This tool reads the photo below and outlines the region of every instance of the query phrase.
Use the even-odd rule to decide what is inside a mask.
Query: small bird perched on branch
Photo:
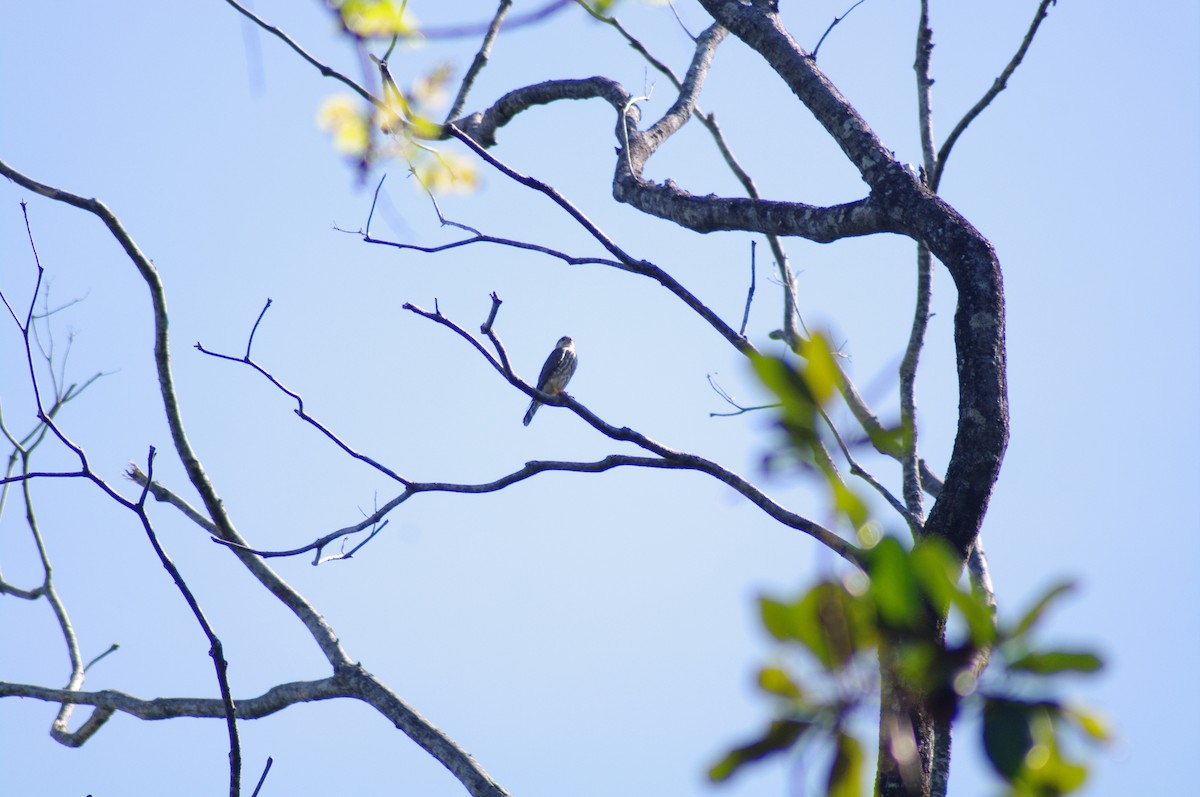
[[[543,366],[540,373],[537,386],[540,391],[554,395],[561,394],[573,375],[577,365],[577,357],[572,338],[567,335],[560,339]],[[528,426],[537,410],[542,404],[538,399],[532,400],[524,417],[523,424]]]

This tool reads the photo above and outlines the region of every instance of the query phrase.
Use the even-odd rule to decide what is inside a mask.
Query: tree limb
[[[445,118],[446,123],[458,117],[465,103],[468,95],[478,75],[489,60],[492,47],[505,18],[512,6],[512,0],[500,0],[497,10],[486,31],[482,43],[464,77],[454,101]],[[560,6],[567,0],[560,0]]]
[[[37,182],[0,160],[0,173],[26,188],[50,199],[68,204],[97,216],[122,247],[149,288],[153,310],[155,343],[154,355],[160,390],[169,428],[178,454],[191,482],[200,494],[209,515],[222,538],[244,545],[244,541],[234,528],[219,497],[189,443],[183,426],[171,368],[167,334],[168,322],[164,289],[156,268],[142,252],[115,215],[99,200],[86,198]],[[239,554],[239,559],[261,583],[300,619],[332,665],[337,666],[350,663],[350,659],[325,621],[303,597],[285,582],[260,559],[248,554]],[[110,491],[110,496],[129,508],[131,502]],[[71,449],[83,454],[76,445]]]
[[[210,645],[209,655],[213,660],[230,742],[229,764],[230,770],[230,797],[238,797],[241,790],[241,751],[234,706],[228,675],[228,664],[224,657],[222,644],[181,573],[160,543],[145,510],[145,502],[148,492],[148,483],[152,480],[155,451],[151,445],[147,459],[147,486],[143,490],[135,509],[138,518],[156,554],[184,599],[208,640]]]
[[[531,398],[535,398],[547,405],[566,407],[603,435],[614,440],[631,443],[673,464],[665,467],[680,467],[706,473],[732,488],[779,522],[791,528],[805,532],[853,564],[861,566],[861,551],[855,546],[819,524],[784,508],[771,499],[751,482],[713,462],[697,455],[672,449],[628,427],[616,427],[600,418],[575,399],[565,393],[554,395],[542,393],[506,369],[471,334],[438,311],[431,312],[406,302],[403,308],[449,328],[473,346],[508,382]]]

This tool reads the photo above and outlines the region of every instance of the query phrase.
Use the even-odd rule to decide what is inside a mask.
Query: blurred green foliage
[[[778,657],[758,670],[758,688],[774,703],[774,717],[763,731],[727,753],[708,770],[712,781],[725,781],[743,767],[781,753],[796,755],[832,748],[825,785],[828,796],[863,795],[867,775],[863,744],[853,735],[851,718],[863,708],[878,712],[880,648],[884,646],[906,692],[939,719],[954,721],[969,711],[981,717],[983,750],[1010,797],[1051,797],[1076,791],[1086,780],[1087,767],[1064,754],[1063,743],[1067,730],[1093,741],[1108,741],[1108,730],[1094,714],[1056,701],[1063,676],[1098,672],[1103,664],[1094,652],[1040,647],[1032,637],[1047,609],[1072,589],[1066,582],[1049,588],[1016,622],[999,624],[986,596],[962,582],[962,563],[940,539],[923,538],[910,547],[889,535],[864,551],[863,570],[823,580],[794,598],[759,597],[761,624],[780,647]],[[833,507],[859,531],[869,520],[865,501],[842,482],[823,450],[828,432],[825,408],[839,392],[840,371],[825,337],[816,334],[803,346],[802,358],[756,357],[753,365],[762,382],[779,397],[779,425],[785,433],[785,454],[822,474]],[[879,442],[903,452],[911,443],[902,429],[889,429]],[[793,660],[804,662],[802,679]]]

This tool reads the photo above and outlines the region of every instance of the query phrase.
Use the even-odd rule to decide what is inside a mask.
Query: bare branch
[[[574,0],[596,20],[609,26],[619,32],[629,46],[641,55],[652,66],[671,80],[678,90],[682,87],[680,82],[675,76],[669,66],[651,54],[644,44],[630,33],[616,17],[606,16],[597,12],[584,0]],[[695,41],[696,37],[693,36],[684,29],[686,34]]]
[[[917,82],[918,122],[924,169],[927,179],[937,172],[937,162],[936,147],[933,129],[932,96],[933,82],[930,63],[933,47],[932,30],[929,26],[928,0],[921,0],[920,13],[914,68]]]
[[[729,31],[718,24],[713,24],[698,37],[692,61],[679,89],[677,98],[661,119],[641,134],[642,141],[649,151],[642,159],[642,163],[667,139],[686,123],[693,112],[698,97],[711,66],[716,49]],[[633,171],[640,173],[640,167]]]
[[[188,442],[184,432],[171,372],[167,336],[167,318],[163,288],[157,271],[105,204],[39,183],[0,161],[0,173],[33,192],[87,211],[100,218],[125,251],[150,289],[155,323],[155,359],[162,398],[177,451],[193,486],[200,492],[218,538],[235,544],[229,548],[244,566],[281,602],[299,618],[334,668],[336,681],[319,682],[340,688],[319,695],[307,690],[292,702],[338,696],[354,697],[371,705],[455,775],[475,797],[500,797],[506,794],[463,749],[360,667],[352,663],[330,627],[308,602],[275,574],[261,558],[235,546],[246,546],[226,514],[220,500]],[[172,700],[140,701],[111,691],[88,695],[77,690],[82,678],[82,666],[68,689],[58,690],[0,682],[0,697],[15,695],[41,698],[65,704],[52,733],[59,742],[71,746],[83,745],[118,709],[137,715],[140,711],[163,712],[154,718],[173,716],[223,716],[231,726],[234,718],[252,717],[254,710],[235,703],[226,687],[222,699],[184,705]],[[44,410],[32,364],[32,351],[27,324],[23,328],[27,360],[42,423],[79,458],[84,476],[117,502],[137,514],[165,564],[169,563],[148,521],[144,504],[153,480],[146,474],[141,497],[136,504],[121,496],[90,470],[83,450],[68,439]],[[96,706],[91,716],[75,733],[67,732],[65,718],[71,706],[82,703]],[[215,636],[210,635],[212,654],[220,669],[223,658]],[[231,792],[236,792],[236,756],[231,755]],[[286,685],[267,692],[276,700],[288,696]],[[263,706],[273,711],[283,706],[275,702]],[[179,577],[180,592],[188,593]],[[188,603],[198,612],[194,599]]]
[[[491,309],[487,318],[480,328],[481,334],[490,336],[496,319],[499,308],[502,302],[495,291],[489,294],[492,301]]]
[[[836,16],[819,39],[811,54],[811,58],[815,61],[817,60],[819,48],[827,37],[837,25],[843,21],[849,14],[866,0],[858,0],[845,12],[840,16]]]
[[[469,343],[511,384],[529,396],[549,405],[566,407],[603,435],[614,440],[631,443],[673,464],[649,466],[684,468],[705,473],[732,488],[777,521],[789,527],[807,533],[853,564],[860,565],[861,553],[857,547],[821,525],[782,507],[771,499],[756,486],[742,477],[703,457],[672,449],[628,427],[616,427],[600,418],[575,399],[565,393],[554,395],[542,393],[504,368],[473,336],[441,313],[424,310],[410,303],[404,303],[403,308],[449,328]]]
[[[276,27],[271,25],[234,0],[225,0],[229,5],[261,28],[279,39],[295,52],[305,61],[317,69],[323,76],[337,80],[351,89],[360,96],[377,107],[384,108],[384,103],[355,81],[321,62],[304,50],[301,46],[285,33]]]
[[[867,471],[861,467],[852,454],[850,449],[833,422],[823,408],[817,407],[824,422],[833,435],[837,444],[849,466],[851,474],[864,480],[899,514],[903,517],[916,533],[922,527],[922,521],[910,513],[902,502],[897,499],[894,495]]]
[[[593,257],[576,257],[542,245],[488,235],[462,224],[445,219],[438,210],[439,218],[443,223],[473,233],[472,237],[446,244],[428,247],[385,240],[363,233],[363,240],[368,243],[427,253],[438,253],[477,243],[487,243],[541,253],[561,260],[570,265],[593,264],[603,265],[647,277],[657,282],[682,301],[711,326],[732,345],[743,353],[756,352],[754,346],[665,270],[649,261],[633,258],[613,243],[553,188],[536,179],[519,174],[468,138],[461,138],[484,160],[508,176],[551,197],[589,231],[597,235],[603,245],[607,241],[618,260]],[[457,136],[465,135],[451,126]]]
[[[248,338],[244,360],[249,361],[251,357],[251,351],[254,337],[267,311],[272,304],[272,300],[268,298],[264,306],[256,320]]]
[[[91,692],[51,688],[19,683],[0,682],[0,697],[20,697],[65,704],[91,706],[109,713],[120,712],[144,720],[162,720],[187,717],[219,719],[226,717],[226,707],[223,699],[209,698],[167,698],[141,699],[116,690],[106,690]],[[251,720],[268,716],[295,704],[337,698],[356,697],[335,676],[315,681],[285,683],[275,686],[260,696],[234,700],[236,718],[242,720]]]
[[[229,736],[230,797],[238,797],[241,789],[241,751],[233,700],[228,678],[228,665],[223,654],[223,646],[182,575],[160,543],[145,510],[145,501],[148,494],[148,487],[153,478],[153,468],[155,449],[151,445],[147,459],[147,483],[136,506],[136,512],[149,541],[164,568],[168,573],[193,614],[210,644],[209,654],[213,660]]]
[[[799,326],[804,326],[796,302],[794,279],[781,239],[776,233],[766,233],[780,276],[780,280],[784,287],[784,332],[786,342],[794,351],[798,350],[801,337]],[[741,165],[727,142],[714,114],[702,111],[698,104],[693,107],[694,116],[708,130],[724,161],[751,199],[760,200],[761,196],[754,181]],[[592,12],[594,17],[614,28],[632,48],[644,57],[646,61],[669,80],[677,90],[683,91],[683,84],[670,68],[657,58],[614,17],[605,17]],[[581,0],[577,1],[591,12],[590,8]],[[698,38],[683,30],[694,41]],[[672,2],[671,9],[678,15]]]
[[[919,449],[919,426],[916,409],[915,384],[919,361],[929,321],[932,290],[932,255],[924,243],[918,241],[916,295],[909,340],[899,370],[901,426],[906,430],[907,449],[901,456],[904,499],[908,510],[915,518],[924,519],[923,491],[921,481]],[[935,172],[937,163],[935,151],[931,94],[933,82],[930,71],[930,60],[933,47],[932,34],[928,18],[928,0],[922,0],[914,66],[917,82],[918,122],[923,158],[922,178],[926,180]],[[915,526],[911,528],[915,536],[918,530]]]
[[[630,125],[635,127],[640,118],[640,112],[635,105],[630,105],[631,94],[615,81],[601,76],[582,79],[552,80],[516,89],[505,94],[484,111],[471,114],[446,125],[446,134],[462,140],[464,136],[470,141],[463,141],[474,150],[496,146],[496,132],[513,120],[517,115],[534,107],[564,100],[603,99],[620,114],[627,117]],[[509,174],[506,167],[496,164],[491,164],[519,182],[526,184],[526,178],[515,173]],[[615,132],[619,141],[621,137],[619,126]]]
[[[219,534],[217,526],[209,519],[172,491],[157,482],[153,482],[143,473],[135,462],[130,462],[124,474],[127,479],[144,488],[148,488],[149,492],[157,501],[167,503],[177,508],[190,520],[198,525],[210,534],[215,536]]]
[[[972,122],[977,118],[1006,87],[1009,79],[1023,60],[1042,22],[1048,15],[1049,6],[1056,3],[1056,0],[1040,0],[1033,19],[1026,34],[1013,57],[991,87],[955,126],[938,153],[936,165],[929,182],[931,190],[938,191],[948,157],[958,139]]]
[[[444,120],[448,123],[457,118],[465,104],[468,95],[478,75],[489,60],[492,47],[505,17],[512,6],[512,0],[500,0],[496,12],[487,29],[480,47],[463,78],[457,95]],[[560,0],[555,5],[561,6],[565,4],[566,0]]]
[[[267,309],[272,305],[269,298],[255,323],[247,344],[247,355],[239,357],[218,353],[207,349],[198,341],[194,347],[204,354],[220,359],[247,365],[263,376],[279,390],[295,401],[297,405],[294,411],[300,418],[314,427],[350,456],[367,464],[401,484],[407,484],[407,480],[376,460],[353,449],[330,430],[306,412],[303,399],[299,394],[289,389],[264,368],[249,357],[254,334],[257,330]],[[250,550],[243,541],[224,538],[235,548]]]
[[[742,321],[739,330],[739,335],[744,336],[747,325],[756,287],[756,241],[751,240],[751,247],[750,272],[750,278],[746,301]]]
[[[192,484],[201,495],[207,512],[222,539],[244,545],[244,541],[233,525],[221,500],[189,442],[182,421],[171,368],[168,340],[168,322],[164,289],[156,268],[142,252],[116,216],[99,200],[86,198],[37,182],[0,160],[0,174],[42,196],[74,206],[98,217],[122,247],[149,288],[154,318],[154,355],[161,397],[175,448]],[[299,618],[333,666],[348,664],[350,660],[326,622],[305,599],[258,558],[248,554],[240,554],[239,560],[267,589]],[[129,509],[132,505],[91,473],[88,477],[114,499]],[[52,430],[79,456],[86,470],[86,459],[81,449],[73,444],[52,425]]]
[[[252,794],[251,797],[258,797],[267,776],[273,764],[273,758],[268,756],[263,770]]]
[[[906,449],[901,458],[904,497],[908,512],[916,519],[924,520],[923,490],[921,482],[919,447],[919,427],[916,409],[915,385],[920,356],[929,322],[932,291],[932,257],[927,246],[918,242],[917,251],[917,280],[913,319],[908,343],[899,369],[901,426],[905,431]]]
[[[96,656],[84,666],[85,672],[100,661],[109,655],[119,650],[120,646],[116,643],[113,643],[109,648]]]
[[[494,17],[492,22],[422,28],[419,33],[422,38],[439,40],[446,39],[470,37],[488,33],[494,23]],[[551,0],[542,7],[526,13],[514,15],[508,20],[505,29],[512,30],[542,21],[570,4],[572,0]],[[503,0],[506,5],[512,4],[507,0]]]
[[[286,550],[265,550],[243,549],[264,558],[291,557],[315,550],[314,565],[336,560],[348,559],[386,525],[386,520],[365,540],[347,553],[321,558],[322,551],[332,542],[380,523],[386,515],[415,495],[424,492],[442,492],[462,494],[483,494],[497,491],[544,472],[565,472],[598,473],[624,466],[670,469],[688,469],[686,465],[667,461],[661,458],[611,455],[597,462],[530,461],[521,469],[490,482],[477,484],[464,484],[441,482],[412,482],[407,489],[359,523],[327,534],[303,546]],[[224,545],[230,544],[215,537],[214,542]]]
[[[782,406],[781,403],[773,403],[765,405],[760,405],[748,407],[740,404],[719,384],[715,381],[713,373],[705,376],[711,389],[715,392],[727,403],[735,408],[736,412],[724,413],[709,412],[709,417],[732,417],[753,411],[776,408]]]

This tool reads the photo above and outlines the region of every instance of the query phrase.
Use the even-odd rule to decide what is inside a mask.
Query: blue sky
[[[519,372],[532,379],[558,336],[573,335],[581,356],[571,393],[604,418],[755,477],[773,439],[764,416],[709,419],[724,408],[705,375],[750,404],[763,397],[737,353],[661,288],[629,274],[483,246],[428,257],[370,245],[333,228],[360,229],[371,200],[314,122],[320,102],[341,90],[220,2],[112,7],[69,2],[10,4],[0,36],[0,158],[35,179],[105,201],[157,265],[167,288],[175,371],[189,434],[241,532],[260,548],[288,548],[355,521],[398,492],[391,480],[343,455],[294,415],[288,399],[247,368],[201,356],[191,344],[237,354],[267,297],[274,302],[255,338],[255,356],[348,443],[414,480],[490,481],[535,459],[590,460],[623,450],[556,408],[521,426],[526,401],[452,333],[400,309],[411,301],[477,330],[496,291],[504,301],[497,328]],[[1052,12],[1011,86],[958,143],[941,193],[994,243],[1005,269],[1013,437],[984,531],[1002,613],[1014,614],[1060,578],[1081,584],[1044,627],[1044,640],[1098,648],[1110,663],[1102,676],[1070,683],[1069,696],[1103,710],[1119,738],[1096,762],[1087,795],[1177,793],[1200,705],[1193,664],[1200,652],[1197,485],[1200,160],[1200,10],[1180,0],[1154,6],[1063,1]],[[830,555],[702,475],[623,470],[596,476],[551,473],[490,496],[416,496],[354,560],[313,568],[305,558],[275,563],[330,621],[352,656],[458,741],[511,793],[795,794],[801,765],[770,765],[714,791],[701,779],[708,762],[764,722],[769,708],[751,689],[752,670],[774,652],[753,618],[756,594],[792,592],[838,566]],[[153,379],[149,301],[134,269],[96,219],[0,182],[0,287],[13,302],[28,303],[35,274],[18,201],[25,199],[53,304],[81,299],[51,320],[59,347],[74,334],[67,375],[106,374],[59,417],[101,476],[129,496],[124,467],[159,446],[158,477],[192,498],[171,450]],[[62,481],[35,484],[36,506],[60,589],[87,659],[120,642],[86,683],[146,697],[215,695],[207,644],[135,522],[91,488]],[[662,265],[731,323],[743,311],[751,236],[689,234],[612,202],[613,113],[597,102],[537,109],[501,130],[497,157],[558,187],[628,251]],[[0,701],[0,767],[6,792],[51,794],[220,793],[225,783],[225,729],[213,721],[144,722],[119,715],[82,749],[68,751],[47,737],[54,706],[12,698]],[[248,780],[273,755],[268,793],[461,794],[454,779],[366,707],[325,702],[242,725]],[[844,341],[851,371],[884,415],[894,411],[895,374],[912,311],[912,243],[879,237],[826,246],[789,241],[804,317]],[[823,204],[858,198],[863,186],[838,151],[742,44],[724,42],[700,105],[714,112],[765,196]],[[318,650],[227,554],[165,505],[153,507],[156,528],[223,638],[236,695],[256,695],[274,683],[326,675]],[[865,2],[822,45],[820,65],[903,161],[919,161],[912,65],[917,3]],[[467,106],[477,110],[514,86],[549,78],[607,74],[642,94],[645,68],[610,32],[572,9],[549,24],[503,35]],[[940,140],[994,79],[1024,32],[1035,3],[933,4],[936,129]],[[595,256],[600,249],[547,200],[482,167],[483,190],[442,203],[446,216],[489,232]],[[0,680],[61,686],[68,663],[47,605],[0,600]],[[952,284],[939,268],[931,338],[919,384],[923,451],[944,465],[954,427]],[[700,194],[737,192],[700,128],[684,130],[649,163],[648,174]],[[379,236],[428,246],[456,239],[393,165],[374,229]],[[352,76],[361,70],[318,4],[257,1],[255,10]],[[7,426],[20,434],[34,421],[17,330],[0,325],[0,397]],[[624,2],[617,14],[681,73],[689,51],[667,7]],[[7,580],[30,587],[40,574],[14,494],[0,519],[0,565]],[[995,794],[970,725],[957,738],[952,794]],[[750,336],[766,349],[779,322],[779,294],[762,245]],[[463,70],[475,43],[465,40],[400,51],[391,64],[401,82],[448,58]],[[771,496],[818,521],[829,517],[820,493],[792,477],[761,477]],[[810,47],[844,5],[815,1],[784,10],[797,39]],[[642,113],[653,120],[672,100],[661,79]],[[490,2],[454,3],[457,18],[486,19]],[[436,25],[445,4],[411,3],[420,20]],[[71,467],[71,459],[47,444],[40,467]],[[702,25],[699,8],[679,4],[693,31]],[[896,470],[872,461],[880,478],[895,486]]]

